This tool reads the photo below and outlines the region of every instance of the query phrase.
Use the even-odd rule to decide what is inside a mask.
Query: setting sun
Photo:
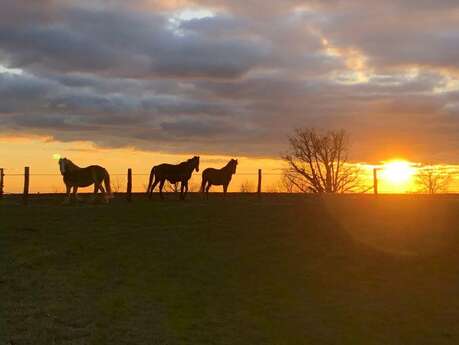
[[[408,186],[413,182],[413,175],[415,175],[415,169],[412,163],[405,161],[398,160],[384,163],[381,168],[381,180],[384,181],[389,188],[398,191],[398,192],[405,191]]]

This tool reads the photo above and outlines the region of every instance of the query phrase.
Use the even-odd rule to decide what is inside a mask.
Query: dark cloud
[[[185,0],[172,2],[163,0],[125,1],[21,1],[7,1],[0,14],[0,123],[3,131],[44,134],[63,141],[86,140],[108,147],[133,146],[147,150],[276,156],[285,149],[286,138],[294,127],[347,128],[354,139],[353,157],[358,160],[384,158],[392,152],[409,155],[413,159],[441,159],[451,161],[459,154],[459,144],[456,133],[459,128],[459,30],[457,26],[459,7],[456,1],[403,0],[379,1],[350,0],[302,1]],[[2,67],[22,69],[22,73],[6,73]],[[208,9],[213,16],[199,14],[201,9]]]
[[[0,23],[0,52],[11,67],[26,68],[33,71],[47,70],[65,72],[82,72],[103,74],[111,76],[143,78],[163,77],[176,78],[210,77],[215,78],[234,78],[242,75],[262,61],[266,48],[259,44],[234,38],[222,39],[211,39],[204,35],[184,35],[174,32],[165,16],[153,14],[145,14],[111,10],[96,10],[76,8],[62,8],[56,18],[51,18],[48,22],[19,25],[8,22]]]
[[[197,120],[187,119],[178,119],[180,120],[164,122],[160,124],[161,128],[165,133],[165,135],[182,138],[188,138],[201,137],[205,140],[213,140],[215,136],[220,136],[225,133],[231,133],[233,129],[231,125],[222,121],[217,121],[210,119]]]
[[[371,65],[380,68],[386,68],[395,66],[402,67],[409,65],[442,68],[459,68],[459,58],[458,47],[459,29],[457,25],[459,6],[458,1],[365,1],[353,0],[348,2],[348,7],[323,8],[329,20],[323,22],[320,28],[321,32],[337,46],[357,49],[367,56]]]

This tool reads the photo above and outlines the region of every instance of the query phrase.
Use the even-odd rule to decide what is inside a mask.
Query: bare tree
[[[311,192],[309,183],[302,175],[298,174],[291,168],[288,168],[284,170],[282,178],[280,182],[281,187],[285,192],[290,193],[295,193],[299,192],[306,193]]]
[[[419,187],[421,192],[429,193],[430,194],[434,194],[443,192],[447,192],[449,186],[451,182],[451,176],[449,172],[439,167],[429,166],[424,166],[426,167],[419,168],[416,177],[416,183]]]
[[[321,132],[308,128],[296,130],[293,136],[289,137],[290,148],[289,152],[282,157],[287,163],[288,167],[284,173],[285,184],[289,189],[302,192],[323,193],[334,193],[355,192],[359,190],[362,186],[359,167],[348,162],[348,138],[345,130]]]

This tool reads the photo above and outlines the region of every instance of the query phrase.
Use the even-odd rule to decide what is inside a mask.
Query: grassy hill
[[[193,195],[190,201],[180,202],[172,196],[164,202],[136,198],[131,205],[118,198],[109,206],[85,204],[61,206],[62,197],[40,197],[32,199],[28,207],[21,206],[11,197],[0,200],[0,291],[2,298],[0,313],[0,344],[333,344],[453,344],[459,342],[459,253],[459,197],[387,196],[344,196],[323,198],[296,196],[267,196],[259,200],[249,196],[212,197],[207,201]]]

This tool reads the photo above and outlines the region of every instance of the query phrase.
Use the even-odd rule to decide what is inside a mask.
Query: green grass
[[[171,196],[165,202],[144,200],[138,197],[130,204],[118,198],[109,206],[84,204],[61,206],[62,197],[41,197],[31,200],[28,207],[20,206],[12,196],[0,201],[0,344],[284,344],[454,344],[459,342],[459,199],[451,197],[381,196],[346,196],[325,198],[290,196],[270,196],[259,200],[249,196],[212,197],[208,202],[193,195],[190,201],[180,202]]]

